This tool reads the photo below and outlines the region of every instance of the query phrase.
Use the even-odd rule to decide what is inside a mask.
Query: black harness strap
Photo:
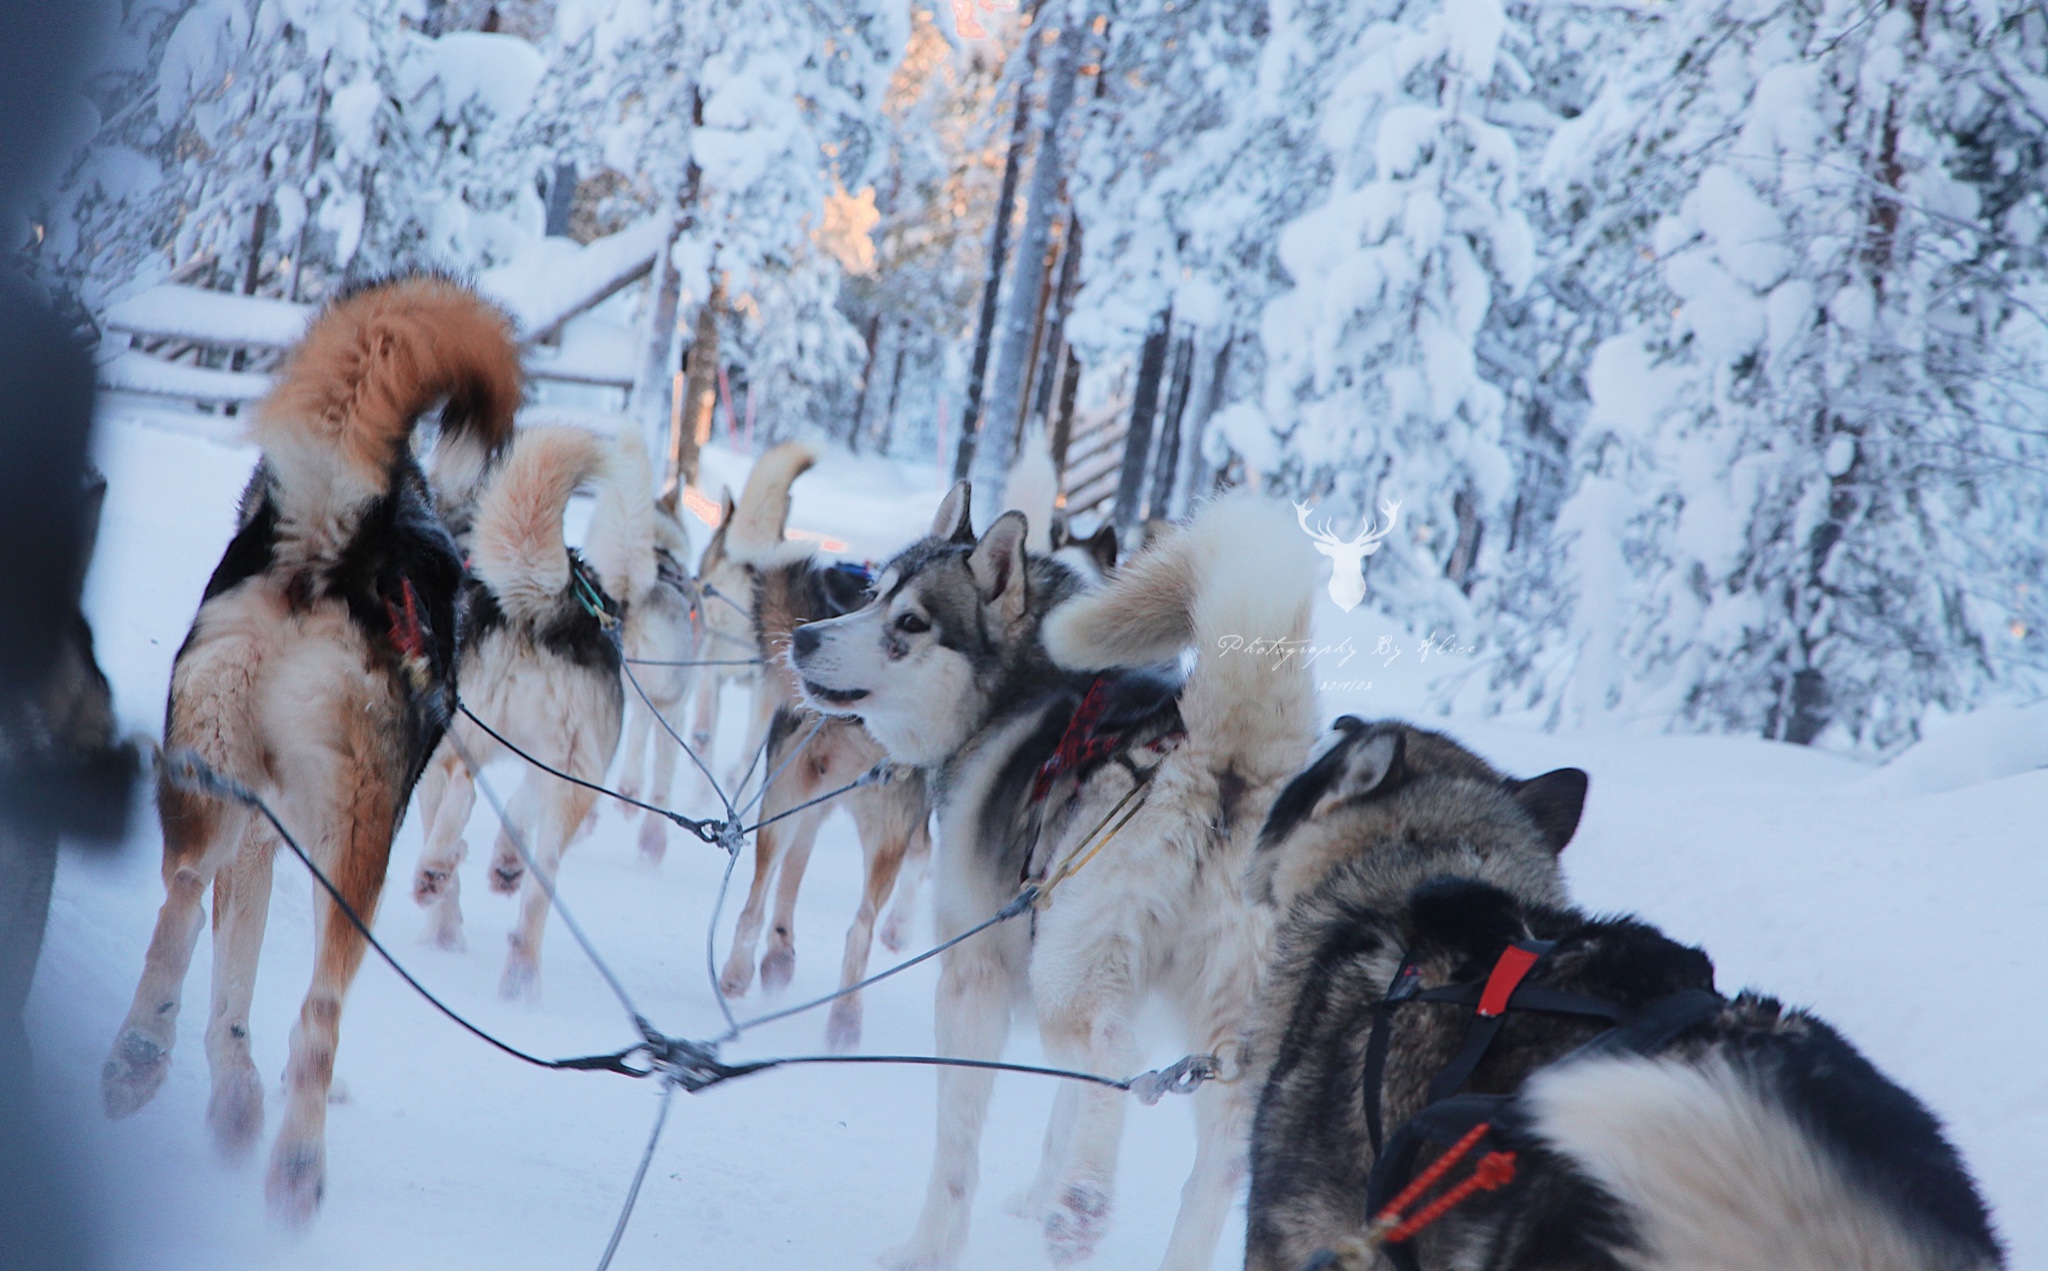
[[[1606,1019],[1611,1027],[1546,1067],[1597,1055],[1654,1054],[1690,1028],[1713,1017],[1726,1003],[1717,993],[1693,988],[1660,998],[1636,1012],[1608,999],[1524,982],[1522,978],[1555,946],[1552,941],[1524,941],[1508,946],[1486,980],[1423,989],[1414,950],[1405,954],[1375,1012],[1364,1061],[1362,1094],[1367,1127],[1375,1155],[1367,1186],[1366,1217],[1376,1216],[1409,1181],[1425,1142],[1454,1142],[1481,1123],[1497,1123],[1517,1095],[1458,1093],[1487,1055],[1510,1010],[1529,1010]],[[1383,1084],[1395,1010],[1411,1001],[1465,1005],[1473,1008],[1462,1047],[1431,1082],[1425,1107],[1383,1140]],[[1415,1252],[1406,1242],[1381,1245],[1381,1250],[1398,1271],[1421,1271]]]
[[[1365,1055],[1362,1077],[1362,1098],[1369,1137],[1377,1160],[1381,1154],[1383,1143],[1383,1125],[1382,1090],[1394,1009],[1415,997],[1421,992],[1420,970],[1415,961],[1414,953],[1410,950],[1403,958],[1382,999],[1376,1008]]]

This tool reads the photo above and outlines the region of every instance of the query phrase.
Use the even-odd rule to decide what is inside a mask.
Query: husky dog
[[[478,497],[471,539],[471,576],[464,590],[458,679],[465,705],[514,746],[560,770],[595,784],[608,769],[617,747],[623,707],[619,652],[611,629],[620,616],[616,597],[630,593],[633,578],[653,572],[652,488],[645,452],[630,430],[611,448],[597,434],[575,427],[539,426],[522,429]],[[457,717],[433,764],[434,795],[425,848],[414,879],[414,899],[432,910],[431,937],[445,948],[463,943],[458,866],[468,853],[463,833],[475,800],[474,777],[463,757],[486,766],[510,751],[466,717]],[[552,880],[563,853],[593,805],[595,793],[526,765],[498,839],[489,874],[493,891],[518,891],[526,868],[510,835],[522,834],[537,867]],[[540,879],[527,878],[500,986],[505,998],[533,997],[538,991],[539,954],[549,903]],[[599,494],[584,554],[568,549],[563,538],[563,510],[576,489],[595,483]]]
[[[508,436],[521,391],[518,359],[504,318],[460,285],[434,276],[365,286],[338,299],[311,325],[273,393],[255,411],[252,433],[263,454],[244,495],[237,531],[213,576],[173,668],[164,739],[260,792],[365,922],[374,914],[395,831],[417,777],[441,735],[454,673],[457,595],[463,567],[408,444],[418,415],[442,399],[441,444],[488,455]],[[263,1088],[251,1058],[249,1010],[278,841],[260,815],[162,781],[158,791],[167,893],[133,1004],[102,1073],[106,1112],[124,1117],[146,1104],[164,1080],[207,885],[213,885],[215,961],[206,1047],[213,1080],[208,1117],[217,1145],[231,1154],[248,1149],[263,1124]],[[324,1125],[343,998],[366,948],[358,931],[319,893],[314,977],[291,1040],[285,1121],[272,1153],[266,1192],[280,1216],[303,1223],[316,1211],[325,1177]]]
[[[1754,993],[1718,998],[1708,957],[1631,918],[1592,918],[1568,905],[1557,860],[1579,821],[1587,778],[1573,768],[1512,781],[1440,733],[1344,717],[1333,744],[1280,795],[1263,832],[1251,880],[1287,910],[1260,1010],[1258,1057],[1268,1070],[1253,1133],[1247,1264],[1250,1271],[1297,1271],[1304,1266],[1549,1267],[1746,1271],[1762,1268],[1962,1269],[1999,1267],[2002,1256],[1973,1183],[1931,1114],[1818,1018]],[[1409,1121],[1426,1106],[1447,1114],[1460,1102],[1486,1109],[1495,1144],[1518,1155],[1513,1184],[1462,1202],[1410,1240],[1367,1251],[1376,1139],[1398,1168]],[[1508,981],[1473,1067],[1474,997],[1447,984],[1494,982],[1511,965],[1527,989]],[[1659,1034],[1628,1036],[1675,1002]],[[1613,1006],[1620,1028],[1589,1013]]]
[[[792,482],[815,463],[815,454],[802,443],[785,442],[769,450],[754,464],[737,505],[728,490],[723,494],[720,520],[698,565],[705,659],[745,659],[758,656],[751,605],[756,567],[769,561],[785,541]],[[753,689],[751,717],[744,748],[727,775],[726,790],[736,802],[764,741],[776,706],[772,695],[761,690],[758,669],[752,665],[707,666],[705,675],[699,678],[691,742],[705,765],[713,763],[712,745],[723,689],[732,683]]]
[[[939,1052],[987,1060],[1001,1053],[1013,1004],[1030,991],[1047,1053],[1060,1064],[1123,1077],[1137,1067],[1136,1015],[1155,994],[1177,1012],[1194,1050],[1228,1047],[1248,1022],[1266,926],[1238,884],[1269,803],[1305,758],[1312,733],[1313,688],[1300,660],[1229,652],[1228,639],[1305,640],[1315,573],[1289,516],[1251,497],[1224,499],[1093,592],[1065,564],[1025,552],[1026,517],[1006,512],[976,541],[962,483],[944,501],[931,536],[900,553],[878,575],[873,601],[857,613],[796,628],[792,662],[815,709],[858,716],[895,761],[925,767],[933,782],[940,834],[935,905],[942,939],[991,917],[1035,879],[1050,889],[1031,921],[1000,925],[944,954],[936,1008]],[[1069,1086],[1060,1094],[1037,1179],[1019,1204],[1041,1223],[1055,1261],[1084,1258],[1102,1238],[1110,1210],[1123,1095]],[[991,1078],[983,1070],[940,1069],[937,1154],[919,1227],[895,1266],[954,1267],[965,1246]],[[1195,1095],[1198,1151],[1163,1265],[1172,1268],[1208,1267],[1240,1168],[1248,1100],[1240,1086],[1208,1085]],[[1177,662],[1191,646],[1198,654],[1183,685]],[[1120,809],[1133,819],[1109,831]]]
[[[623,650],[638,691],[628,691],[624,751],[619,789],[625,796],[666,806],[680,753],[661,724],[677,726],[697,668],[681,664],[712,656],[699,636],[697,588],[684,563],[690,556],[689,536],[677,516],[662,503],[650,503],[653,535],[652,554],[634,560],[623,630]],[[665,854],[670,821],[659,814],[620,804],[627,814],[643,816],[638,845],[643,857],[657,865]]]
[[[763,987],[772,991],[787,985],[794,971],[794,906],[819,826],[841,806],[853,816],[863,851],[866,883],[861,903],[847,934],[840,982],[843,989],[865,977],[878,916],[894,890],[896,897],[882,938],[891,949],[901,948],[918,885],[930,854],[929,809],[923,772],[915,769],[897,769],[886,782],[857,788],[757,831],[755,874],[720,982],[728,996],[742,996],[750,986],[769,884],[780,874],[769,947],[759,966]],[[868,597],[866,571],[818,564],[806,548],[798,559],[758,569],[753,606],[763,665],[764,692],[776,703],[765,760],[768,785],[760,809],[764,823],[874,770],[889,757],[854,718],[819,715],[804,706],[788,658],[791,632],[801,624],[838,616],[862,607]],[[855,994],[835,1000],[826,1025],[829,1048],[848,1051],[858,1044],[861,1028],[861,998]]]

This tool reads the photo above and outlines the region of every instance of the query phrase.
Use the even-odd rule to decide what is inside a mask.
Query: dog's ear
[[[1118,558],[1119,544],[1114,525],[1106,522],[1091,537],[1079,541],[1105,575],[1114,571]]]
[[[1022,512],[1011,510],[999,517],[970,554],[968,563],[982,600],[1004,621],[1015,621],[1023,616],[1028,605],[1027,574],[1024,546],[1028,525]]]
[[[1406,733],[1397,726],[1366,730],[1346,728],[1352,739],[1339,747],[1340,768],[1312,809],[1311,818],[1319,817],[1338,805],[1391,793],[1403,783],[1407,776],[1405,757]]]
[[[971,486],[963,480],[956,483],[942,500],[931,528],[930,537],[957,543],[971,543],[975,540],[971,526],[970,508]]]
[[[1580,821],[1589,785],[1589,777],[1583,770],[1564,767],[1527,780],[1510,780],[1506,783],[1510,794],[1531,816],[1543,837],[1545,845],[1553,854],[1560,853],[1571,840]]]

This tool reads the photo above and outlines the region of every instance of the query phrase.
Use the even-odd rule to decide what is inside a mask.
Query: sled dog
[[[1066,564],[1025,552],[1026,517],[1010,511],[974,538],[963,483],[943,502],[931,536],[900,553],[877,576],[874,599],[857,613],[795,629],[792,656],[808,701],[819,711],[858,716],[895,761],[925,767],[934,787],[940,832],[934,900],[941,939],[996,914],[1032,880],[1051,887],[1031,918],[995,927],[945,954],[937,998],[937,1048],[947,1056],[993,1058],[1001,1053],[1013,1004],[1029,990],[1051,1062],[1124,1077],[1139,1067],[1134,1021],[1146,999],[1161,998],[1178,1014],[1191,1050],[1229,1048],[1248,1021],[1266,927],[1238,883],[1269,803],[1304,760],[1312,733],[1313,688],[1301,663],[1225,653],[1224,637],[1304,640],[1316,578],[1288,515],[1249,496],[1222,500],[1091,592]],[[1018,1207],[1041,1222],[1051,1256],[1062,1263],[1089,1255],[1106,1230],[1125,1097],[1114,1091],[1066,1086],[1060,1093],[1036,1180]],[[954,1267],[966,1242],[991,1079],[983,1070],[940,1069],[937,1153],[919,1226],[895,1266]],[[1198,1149],[1163,1265],[1174,1269],[1208,1267],[1240,1168],[1248,1104],[1241,1086],[1210,1084],[1194,1095]],[[1178,660],[1191,647],[1197,656],[1183,683]],[[1119,807],[1133,818],[1103,839]]]
[[[769,885],[779,877],[767,949],[759,964],[764,989],[784,988],[794,972],[794,906],[819,826],[841,806],[854,818],[864,857],[865,885],[861,902],[846,937],[840,985],[844,989],[865,977],[878,916],[896,893],[882,939],[891,950],[902,948],[920,881],[930,854],[929,805],[922,771],[897,767],[880,781],[792,813],[794,808],[886,766],[889,756],[854,718],[818,715],[803,704],[788,657],[791,632],[801,624],[839,616],[861,607],[867,599],[867,571],[844,565],[821,564],[802,548],[800,556],[781,564],[757,566],[753,608],[763,664],[763,690],[776,703],[764,763],[769,783],[761,804],[754,876],[720,982],[728,996],[742,996],[751,984]],[[858,1044],[861,1028],[861,999],[856,993],[834,1001],[825,1030],[830,1049],[847,1051]]]
[[[700,636],[697,587],[685,564],[690,558],[690,540],[678,516],[657,501],[651,504],[653,547],[650,557],[637,558],[626,601],[622,648],[637,689],[629,686],[626,695],[625,751],[621,762],[620,793],[667,807],[680,752],[667,728],[681,729],[684,703],[699,669],[687,663],[716,656]],[[659,814],[619,804],[628,815],[642,816],[638,847],[645,858],[657,865],[665,854],[670,821]]]
[[[531,757],[588,782],[600,783],[614,756],[620,733],[624,692],[613,629],[622,616],[618,599],[652,571],[654,540],[651,481],[644,449],[630,429],[614,447],[587,429],[537,425],[521,429],[478,496],[470,542],[471,572],[464,589],[457,679],[463,703],[487,726]],[[557,778],[521,759],[520,783],[510,801],[489,869],[490,887],[507,894],[524,889],[499,989],[508,999],[537,996],[540,949],[549,903],[540,879],[530,877],[511,836],[520,834],[538,869],[552,881],[564,852],[592,808],[596,792]],[[474,777],[464,759],[486,766],[511,752],[475,722],[458,714],[433,762],[431,820],[414,881],[414,900],[431,910],[430,937],[445,948],[463,945],[459,868],[468,851],[463,832],[475,802]],[[583,553],[565,546],[562,518],[569,498],[582,486],[595,485],[598,498]]]
[[[424,763],[440,738],[454,674],[457,594],[463,567],[408,444],[419,414],[441,400],[440,446],[468,449],[479,466],[510,432],[520,395],[519,361],[504,318],[459,284],[423,275],[370,285],[335,299],[310,326],[272,393],[256,409],[251,432],[263,455],[244,494],[237,527],[174,662],[164,733],[167,749],[185,749],[257,791],[366,922],[374,914],[395,830]],[[213,1083],[208,1118],[215,1142],[231,1155],[250,1148],[263,1125],[263,1086],[251,1058],[249,1012],[278,842],[260,815],[160,780],[166,894],[133,1003],[103,1070],[102,1095],[109,1116],[128,1116],[148,1102],[165,1079],[207,886],[213,891],[214,979],[205,1043]],[[325,1172],[324,1125],[343,1000],[366,947],[357,931],[317,888],[316,968],[290,1043],[283,1118],[265,1184],[273,1210],[289,1221],[308,1221],[320,1202]]]
[[[1567,902],[1557,857],[1576,829],[1588,784],[1571,768],[1522,781],[1507,778],[1448,738],[1410,726],[1341,718],[1333,743],[1281,793],[1263,831],[1251,877],[1285,912],[1262,1001],[1256,1054],[1267,1073],[1254,1122],[1247,1269],[1541,1267],[1714,1271],[1761,1268],[1988,1269],[2003,1263],[1982,1200],[1933,1116],[1817,1017],[1752,992],[1720,998],[1708,957],[1629,917],[1590,917]],[[1477,1190],[1425,1226],[1375,1249],[1367,1225],[1422,1165],[1468,1133],[1481,1136],[1467,1158],[1454,1158],[1439,1188],[1450,1188],[1491,1158],[1498,1190]]]
[[[704,656],[708,659],[751,659],[759,656],[751,607],[756,566],[770,560],[785,541],[792,482],[815,463],[814,453],[802,443],[785,442],[769,450],[754,464],[737,505],[728,490],[722,496],[721,517],[698,565]],[[751,690],[752,709],[744,747],[728,772],[725,790],[736,802],[767,734],[776,704],[772,695],[762,690],[758,666],[752,665],[707,666],[698,681],[691,743],[705,765],[714,764],[712,747],[723,689],[732,684]]]

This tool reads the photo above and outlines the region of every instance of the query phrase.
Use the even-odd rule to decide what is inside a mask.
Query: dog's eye
[[[921,616],[913,612],[905,612],[898,617],[894,625],[898,631],[907,634],[916,634],[926,632],[931,628],[929,622]]]

